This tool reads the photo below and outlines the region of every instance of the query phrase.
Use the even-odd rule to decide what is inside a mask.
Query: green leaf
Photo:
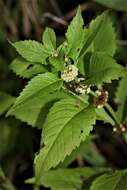
[[[14,72],[21,77],[26,78],[30,78],[37,74],[46,72],[46,69],[42,66],[44,65],[38,64],[33,64],[30,62],[29,62],[22,58],[18,58],[14,59],[10,66],[10,69]]]
[[[79,70],[80,73],[84,76],[88,76],[89,69],[90,59],[90,58],[92,54],[93,53],[89,52],[87,53],[83,56],[80,57],[78,61],[77,66]]]
[[[107,13],[104,13],[100,15],[94,20],[92,20],[88,29],[86,27],[84,30],[84,36],[83,43],[82,47],[80,51],[79,57],[85,55],[85,54],[93,44],[94,40],[99,32],[103,27],[103,24],[105,20],[106,14]]]
[[[81,168],[65,169],[61,169],[51,170],[47,172],[46,171],[42,177],[41,176],[40,185],[41,185],[45,187],[48,187],[52,189],[61,189],[66,190],[64,189],[71,190],[76,190],[81,188],[82,184],[82,178],[84,178],[84,181],[88,179],[90,177],[98,174],[98,175],[102,172],[106,171],[105,168],[87,167],[83,167]],[[31,178],[32,179],[25,180],[27,181],[25,182],[30,184],[35,183],[35,178]]]
[[[8,108],[14,103],[15,99],[14,97],[10,96],[10,95],[3,92],[0,92],[0,115],[1,115],[6,111],[7,111]]]
[[[46,63],[45,59],[51,54],[45,51],[47,50],[45,50],[43,45],[40,43],[36,41],[32,40],[26,40],[24,41],[20,41],[12,44],[16,49],[19,54],[28,61],[36,63],[39,63],[46,64]]]
[[[106,52],[108,54],[112,56],[115,54],[116,48],[116,35],[114,29],[112,25],[112,23],[108,15],[109,14],[105,14],[104,20],[99,31],[96,36],[93,42],[93,45],[94,51]],[[98,22],[101,22],[102,16],[99,16],[96,20],[94,23],[93,21],[92,30],[95,30],[96,28],[96,24],[97,26]]]
[[[55,48],[56,50],[56,36],[54,31],[53,30],[53,29],[47,27],[45,31],[44,30],[43,39],[44,47],[45,47],[47,51],[52,52],[50,53],[54,52]]]
[[[59,57],[50,57],[49,60],[50,64],[58,71],[62,71],[64,67],[64,63],[63,59],[62,59]]]
[[[51,171],[46,172],[46,173],[41,179],[41,184],[46,187],[50,187],[52,189],[66,189],[70,190],[72,189],[76,190],[81,188],[82,184],[82,180],[81,178],[83,177],[87,179],[92,176],[98,174],[103,171],[105,170],[100,168],[100,170],[96,168],[84,167],[85,168],[68,169],[59,169]]]
[[[81,142],[80,146],[73,150],[69,156],[66,156],[65,160],[57,166],[60,168],[68,167],[72,162],[76,160],[76,159],[80,154],[82,156],[85,152],[88,146],[89,143],[90,145],[90,143],[93,138],[94,137],[88,136],[84,142]]]
[[[44,147],[36,157],[35,160],[35,166],[36,180],[39,181],[41,176],[42,176],[44,171],[48,170],[52,167],[54,167],[59,164],[59,162],[64,160],[66,156],[70,154],[74,148],[75,149],[82,142],[80,141],[84,141],[89,134],[93,127],[92,126],[95,122],[95,113],[94,108],[88,107],[86,108],[87,105],[81,104],[79,108],[76,105],[76,99],[72,98],[68,98],[66,99],[60,100],[60,101],[54,104],[49,113],[45,122],[42,135],[43,142],[45,146]],[[57,151],[57,156],[56,154]]]
[[[91,187],[90,190],[123,190],[127,189],[127,170],[122,170],[124,171],[117,171],[113,174],[105,174],[97,178],[96,178]]]
[[[67,52],[66,52],[68,56],[72,58],[74,60],[75,60],[82,46],[82,45],[84,34],[83,26],[84,24],[81,14],[81,11],[79,7],[76,15],[71,22],[67,30],[66,35],[68,45]]]
[[[87,82],[91,84],[100,85],[102,85],[104,83],[110,83],[111,81],[112,80],[117,79],[122,76],[124,75],[124,69],[121,65],[117,64],[115,60],[113,58],[106,54],[102,52],[96,52],[98,53],[93,53],[93,55],[91,57],[89,67],[88,81]]]
[[[97,120],[100,120],[110,124],[113,126],[115,125],[115,122],[114,121],[105,110],[104,108],[98,108],[96,109],[95,110],[95,111],[97,115]]]
[[[127,120],[127,109],[126,111],[127,105],[127,74],[125,74],[125,75],[119,82],[118,88],[117,88],[115,101],[118,105],[117,113],[116,113],[118,118],[119,118],[121,122]]]
[[[43,110],[41,110],[44,106],[45,104],[54,99],[57,99],[57,94],[53,95],[52,93],[59,89],[61,87],[62,83],[61,79],[58,78],[54,75],[50,73],[46,73],[44,74],[40,74],[32,79],[26,86],[23,90],[18,98],[16,99],[15,103],[12,108],[8,111],[7,115],[13,115],[17,118],[27,122],[29,124],[35,126],[38,119],[39,115]],[[58,94],[58,99],[63,95],[59,94]]]
[[[86,51],[89,47],[90,45],[94,52],[95,51],[100,51],[105,52],[110,55],[113,56],[116,50],[116,39],[115,32],[110,19],[106,11],[105,13],[104,13],[96,18],[95,20],[92,20],[88,29],[85,29],[84,40],[84,45],[80,53],[80,55],[84,55]],[[93,48],[92,46],[93,44]]]
[[[109,8],[110,8],[121,11],[127,11],[127,1],[125,0],[95,0],[95,2],[100,3],[100,4]]]
[[[57,49],[56,54],[58,56],[51,55],[53,56],[49,57],[49,61],[52,66],[58,71],[62,71],[64,69],[65,65],[65,56],[64,47],[64,43],[60,45]]]
[[[89,135],[91,136],[87,137],[85,141],[80,144],[80,146],[73,150],[71,154],[65,158],[64,162],[62,163],[60,163],[58,167],[63,167],[61,168],[69,166],[71,163],[81,157],[83,160],[87,161],[90,165],[97,166],[104,166],[105,162],[105,160],[101,154],[99,152],[96,146],[93,141],[94,140],[96,139],[96,136],[93,136]]]

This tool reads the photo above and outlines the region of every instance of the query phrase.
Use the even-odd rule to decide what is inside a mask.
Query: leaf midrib
[[[64,125],[60,131],[57,135],[54,141],[50,147],[50,148],[47,153],[43,161],[44,164],[45,161],[47,156],[56,142],[57,140],[57,139],[63,131],[65,128],[74,118],[75,117],[79,114],[84,110],[87,108],[85,107],[86,108],[83,107],[78,113],[74,114],[72,118],[64,124]],[[37,181],[39,181],[41,175],[41,171],[43,167],[43,163],[40,168],[39,177],[38,176]],[[45,146],[46,146],[46,145],[45,144]]]

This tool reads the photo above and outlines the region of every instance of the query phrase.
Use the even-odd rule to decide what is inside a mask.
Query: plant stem
[[[105,108],[109,111],[113,118],[117,125],[118,124],[119,126],[120,122],[117,117],[114,111],[111,106],[107,103],[105,104]]]
[[[80,96],[69,90],[64,87],[62,87],[63,89],[64,90],[69,93],[73,95],[75,97],[81,101],[85,104],[88,104],[88,102],[87,102]]]

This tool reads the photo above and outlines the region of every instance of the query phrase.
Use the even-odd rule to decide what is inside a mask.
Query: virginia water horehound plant
[[[71,169],[65,167],[63,163],[76,156],[80,149],[82,143],[87,143],[91,132],[96,125],[96,121],[100,120],[108,124],[113,127],[113,131],[122,134],[126,132],[127,128],[127,113],[126,109],[127,97],[127,73],[126,68],[116,62],[114,57],[117,47],[116,35],[108,12],[105,12],[92,21],[89,26],[85,28],[80,9],[79,7],[77,13],[68,27],[64,41],[61,45],[57,46],[55,32],[50,28],[46,28],[43,35],[42,43],[32,40],[20,41],[12,44],[20,55],[11,63],[10,67],[18,76],[25,78],[30,78],[30,80],[18,97],[17,97],[12,106],[7,113],[7,117],[11,115],[32,126],[42,129],[42,133],[39,152],[35,155],[34,164],[35,177],[25,181],[34,185],[36,190],[41,186],[49,187],[54,190],[76,190],[80,189],[87,190],[127,190],[127,182],[124,181],[127,177],[127,170],[114,171],[108,168],[83,167]],[[117,104],[117,110],[113,110],[108,101],[110,94],[105,88],[105,84],[118,79],[120,79],[115,95],[115,101]]]

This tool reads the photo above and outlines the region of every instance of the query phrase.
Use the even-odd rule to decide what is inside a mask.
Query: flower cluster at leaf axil
[[[78,75],[78,68],[74,65],[69,65],[65,67],[64,71],[62,71],[61,76],[62,79],[66,82],[70,82],[74,80]]]
[[[120,134],[126,132],[127,132],[127,122],[124,122],[120,124],[113,127],[113,132],[119,133]]]
[[[101,108],[107,103],[108,99],[108,91],[104,90],[98,90],[94,93],[96,93],[96,95],[93,99],[93,103],[95,107],[100,108]]]
[[[85,81],[85,78],[78,78],[78,68],[74,65],[69,65],[67,66],[66,66],[64,70],[61,74],[61,78],[66,82],[69,83],[70,81],[70,85],[69,86],[71,90],[78,94],[88,94],[90,91],[90,87],[86,85],[85,85],[81,82]]]

